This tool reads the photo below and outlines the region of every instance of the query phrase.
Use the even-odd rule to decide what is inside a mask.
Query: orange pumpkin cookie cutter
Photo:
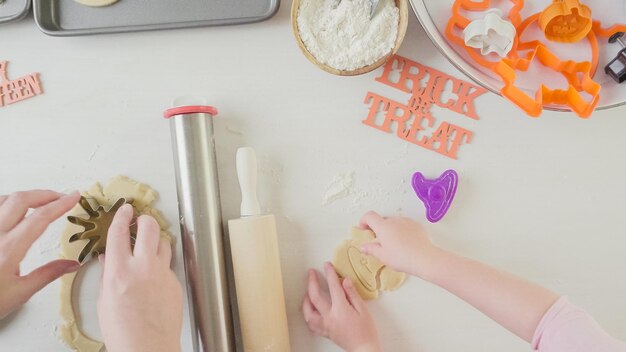
[[[591,115],[598,103],[601,86],[591,78],[592,63],[586,62],[562,61],[544,45],[540,44],[524,58],[514,59],[504,59],[496,65],[495,71],[501,78],[505,84],[502,90],[502,94],[533,117],[540,116],[544,105],[553,104],[568,106],[583,119]],[[516,70],[527,71],[531,63],[537,58],[541,64],[563,75],[569,83],[568,89],[551,89],[542,84],[534,98],[528,95],[514,84],[517,77]],[[585,100],[580,91],[587,93],[591,96],[589,101]]]
[[[445,31],[446,37],[451,41],[465,48],[472,59],[480,65],[487,68],[492,69],[497,65],[498,61],[490,61],[483,56],[478,49],[471,48],[466,46],[464,38],[455,33],[455,29],[464,30],[472,21],[461,14],[461,10],[473,12],[481,12],[490,9],[491,0],[474,1],[470,0],[455,0],[452,9],[452,15],[448,22]],[[520,13],[524,6],[524,0],[509,0],[513,5],[507,16],[508,20],[516,27],[520,25],[522,21]],[[513,44],[513,48],[507,57],[516,57],[516,51],[519,36],[517,36]]]
[[[592,28],[592,24],[591,9],[585,5],[581,4],[580,0],[554,0],[540,15],[538,19],[540,26],[548,40],[565,43],[575,43],[585,38]]]

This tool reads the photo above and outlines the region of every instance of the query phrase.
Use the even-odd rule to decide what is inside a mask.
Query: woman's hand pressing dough
[[[326,262],[324,269],[329,290],[329,294],[321,289],[317,271],[310,269],[308,279],[308,291],[305,296],[302,308],[303,314],[309,328],[315,334],[326,337],[331,340],[341,348],[348,352],[380,352],[382,349],[374,321],[369,312],[365,303],[358,293],[349,279],[340,280],[332,264]]]
[[[20,275],[20,263],[32,245],[43,233],[51,223],[70,210],[78,201],[80,196],[78,192],[66,195],[47,190],[35,190],[31,191],[19,192],[6,196],[0,196],[0,320],[23,305],[37,292],[64,274],[76,271],[80,264],[73,260],[55,260],[42,266],[25,276]],[[35,209],[31,214],[27,216],[28,209]]]
[[[102,269],[101,288],[98,304],[98,315],[105,344],[108,352],[173,352],[180,351],[180,339],[182,326],[183,292],[180,284],[170,266],[172,251],[170,242],[160,236],[160,227],[153,217],[142,215],[137,220],[137,239],[133,250],[131,250],[130,227],[133,216],[132,206],[126,204],[117,212],[109,230],[105,255],[100,257]]]

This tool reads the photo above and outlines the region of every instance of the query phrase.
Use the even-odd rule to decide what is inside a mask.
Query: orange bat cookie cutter
[[[455,33],[455,29],[464,30],[472,21],[459,12],[462,10],[473,12],[479,12],[491,9],[491,0],[474,1],[470,0],[455,0],[452,9],[452,15],[448,22],[445,32],[446,37],[451,41],[465,48],[471,58],[481,66],[492,69],[497,65],[498,61],[491,61],[485,58],[477,49],[466,47],[464,38],[460,37]],[[507,0],[514,4],[507,15],[508,20],[516,27],[522,22],[520,13],[524,6],[524,0]],[[507,57],[513,58],[517,56],[516,51],[519,36],[517,36],[513,44],[513,48]]]
[[[605,37],[610,37],[616,33],[621,32],[626,32],[626,25],[622,24],[617,24],[612,26],[608,28],[602,28],[601,23],[600,21],[593,21],[593,25],[592,26],[593,30],[597,35]]]
[[[601,86],[590,77],[592,63],[586,62],[562,61],[544,45],[540,44],[524,58],[514,59],[504,59],[497,64],[494,71],[498,74],[505,84],[501,92],[506,97],[533,117],[537,117],[541,115],[544,105],[553,104],[568,106],[582,118],[587,118],[592,114],[599,100]],[[541,64],[563,75],[569,83],[568,89],[551,89],[542,84],[534,98],[528,95],[514,84],[517,77],[516,70],[527,71],[531,63],[537,58]],[[587,93],[591,96],[589,101],[585,100],[580,91]]]
[[[575,43],[585,38],[592,28],[592,23],[591,10],[588,6],[584,5],[578,0],[553,0],[553,3],[548,6],[540,15],[538,19],[540,26],[548,40],[564,43]]]
[[[590,77],[594,77],[599,65],[599,46],[598,42],[597,37],[594,31],[589,31],[587,34],[591,50],[591,61],[592,65],[590,73]],[[538,21],[542,13],[537,13],[527,18],[521,23],[517,29],[518,36],[520,39],[522,35],[530,25]],[[544,44],[537,40],[526,42],[522,42],[521,39],[517,47],[517,51],[526,50],[535,50],[536,47]],[[577,89],[582,90],[578,86]]]

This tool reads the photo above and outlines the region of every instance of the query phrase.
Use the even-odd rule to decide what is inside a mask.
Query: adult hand
[[[422,226],[409,218],[401,217],[392,217],[384,218],[375,212],[371,211],[364,215],[360,221],[359,227],[372,230],[376,235],[376,240],[361,247],[361,252],[375,257],[392,269],[420,277],[426,279],[431,270],[430,265],[435,257],[444,252],[432,243],[429,235]]]
[[[0,320],[23,305],[37,292],[64,274],[76,271],[79,266],[78,262],[71,260],[55,260],[40,267],[24,277],[20,273],[20,263],[23,259],[32,245],[43,233],[49,225],[76,205],[80,197],[78,192],[65,195],[49,190],[34,190],[30,191],[19,192],[6,196],[0,196]],[[29,209],[35,209],[30,215],[26,216]]]
[[[309,328],[315,334],[326,337],[346,351],[351,352],[378,352],[382,351],[376,327],[365,303],[358,293],[349,279],[345,279],[341,282],[332,264],[325,263],[324,268],[330,294],[322,291],[316,271],[311,269],[308,278],[308,291],[305,296],[302,308],[303,314]]]
[[[173,352],[180,351],[180,340],[182,325],[183,295],[182,288],[170,266],[172,251],[170,242],[160,237],[160,227],[153,217],[142,215],[137,220],[137,236],[133,252],[131,248],[130,227],[134,214],[131,205],[125,205],[117,211],[108,233],[105,255],[99,257],[102,269],[101,288],[98,303],[98,316],[107,351],[112,352]]]

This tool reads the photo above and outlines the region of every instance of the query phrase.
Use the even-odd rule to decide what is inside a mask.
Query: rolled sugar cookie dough
[[[161,236],[172,241],[172,236],[167,230],[169,225],[159,211],[151,207],[158,194],[148,186],[137,182],[124,176],[116,176],[103,188],[98,182],[81,195],[109,208],[108,207],[121,198],[132,198],[134,206],[138,215],[144,214],[153,216],[161,227]],[[77,319],[75,310],[72,301],[74,283],[77,273],[64,275],[61,279],[60,306],[60,312],[63,322],[59,329],[61,340],[75,351],[82,352],[100,352],[104,346],[103,342],[96,341],[90,338],[83,332]],[[69,239],[73,234],[83,231],[82,227],[69,222],[61,237],[61,258],[77,260],[80,253],[88,241],[82,240],[70,243]],[[69,215],[87,218],[88,216],[82,206],[78,205],[70,211]]]
[[[96,7],[102,7],[111,5],[115,3],[120,0],[73,0],[79,3],[87,6]]]
[[[376,258],[364,254],[359,251],[361,245],[375,240],[375,235],[372,231],[353,228],[351,232],[351,239],[345,241],[336,249],[333,264],[339,275],[343,278],[350,278],[362,298],[367,300],[376,299],[379,295],[379,290],[390,291],[395,290],[401,286],[405,280],[405,274],[391,270]]]

